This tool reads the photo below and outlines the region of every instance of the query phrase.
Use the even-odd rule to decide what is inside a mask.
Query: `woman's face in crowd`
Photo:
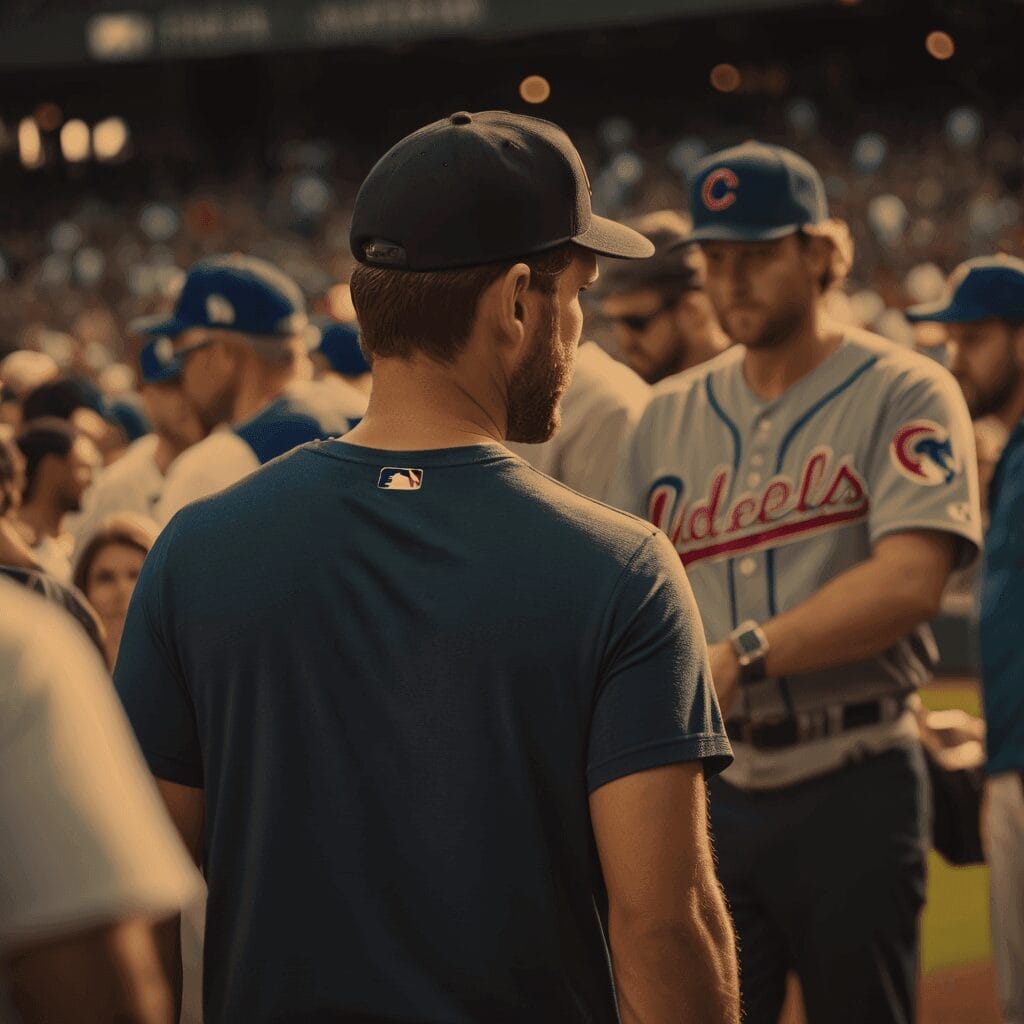
[[[112,542],[101,549],[92,562],[86,582],[86,596],[100,616],[108,632],[119,636],[124,624],[130,600],[145,557],[144,553],[136,547]]]

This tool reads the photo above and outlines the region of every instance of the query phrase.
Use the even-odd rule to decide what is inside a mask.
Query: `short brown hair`
[[[159,527],[154,521],[143,516],[130,513],[121,513],[106,518],[88,540],[78,558],[74,569],[73,584],[85,594],[89,575],[93,563],[101,551],[108,546],[116,544],[137,549],[146,555],[152,547],[159,533]]]
[[[359,265],[354,272],[349,286],[359,321],[362,347],[371,361],[375,356],[407,358],[418,351],[443,364],[452,363],[467,342],[481,295],[491,284],[518,262],[525,263],[531,270],[530,286],[549,296],[554,294],[559,277],[570,266],[576,247],[571,243],[565,243],[541,253],[520,259],[459,269],[421,272]]]

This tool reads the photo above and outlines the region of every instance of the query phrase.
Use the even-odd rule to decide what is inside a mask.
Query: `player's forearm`
[[[693,896],[693,910],[685,922],[647,921],[624,921],[611,911],[609,925],[612,960],[622,1024],[738,1024],[740,1017],[739,985],[735,941],[730,918],[717,883],[713,880],[699,896]]]
[[[868,559],[832,580],[804,602],[771,620],[763,626],[769,645],[765,671],[770,676],[781,676],[824,669],[865,659],[881,653],[938,612],[938,597],[934,587],[903,566],[892,566],[875,559]]]

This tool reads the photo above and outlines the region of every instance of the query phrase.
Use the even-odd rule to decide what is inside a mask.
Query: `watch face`
[[[736,643],[741,652],[740,656],[741,662],[745,657],[748,663],[751,656],[756,655],[761,649],[761,642],[756,632],[752,630],[749,630],[739,634],[736,638]]]

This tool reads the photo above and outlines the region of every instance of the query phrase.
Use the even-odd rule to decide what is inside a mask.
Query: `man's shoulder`
[[[636,516],[586,496],[536,469],[521,459],[517,459],[525,496],[534,505],[552,549],[571,544],[600,558],[605,557],[625,564],[645,541],[657,532],[650,523]]]
[[[715,385],[740,370],[745,350],[740,346],[732,346],[711,359],[662,380],[652,388],[648,409],[653,413],[696,404],[702,408],[709,404]]]
[[[849,327],[844,327],[845,343],[852,355],[864,357],[860,366],[866,366],[870,375],[872,391],[876,390],[879,385],[897,387],[929,386],[958,391],[955,379],[943,366],[929,356],[865,330]]]

